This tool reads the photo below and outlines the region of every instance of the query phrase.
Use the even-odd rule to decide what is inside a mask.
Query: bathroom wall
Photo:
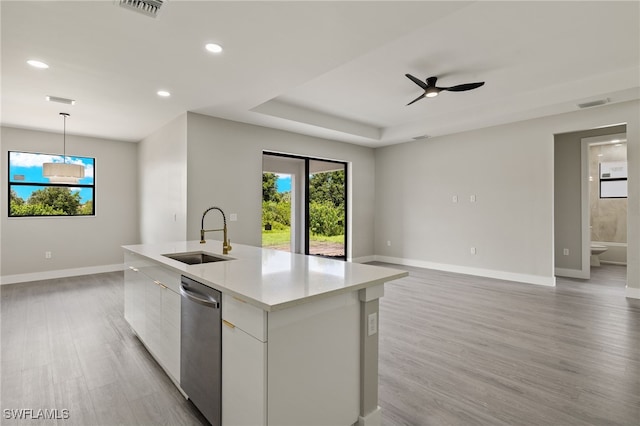
[[[625,141],[617,144],[594,144],[589,147],[589,188],[590,210],[591,241],[597,244],[608,246],[608,250],[599,256],[602,262],[621,264],[626,264],[627,253],[627,198],[599,198],[599,164],[603,162],[627,162],[627,147]]]
[[[591,233],[591,241],[608,242],[627,243],[627,198],[600,198],[599,193],[599,164],[603,162],[624,161],[625,163],[627,159],[626,152],[626,143],[622,143],[617,146],[610,144],[590,145],[590,157],[589,171],[590,181],[589,185],[590,197]]]

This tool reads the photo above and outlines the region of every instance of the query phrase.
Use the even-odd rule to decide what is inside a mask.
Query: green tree
[[[29,204],[19,204],[13,199],[10,204],[10,216],[36,216],[59,215],[64,215],[67,213],[63,211],[55,209],[53,206],[47,205],[41,203]]]
[[[93,207],[93,202],[94,201],[90,200],[85,203],[86,204],[81,205],[78,211],[79,216],[80,215],[90,215],[94,214]]]
[[[12,188],[10,191],[10,203],[14,203],[17,205],[23,205],[24,203],[24,199],[22,199]]]
[[[263,201],[269,202],[270,201],[280,201],[280,196],[277,190],[277,186],[276,184],[277,180],[277,176],[275,173],[263,172],[263,178],[262,187]]]
[[[72,192],[70,188],[64,187],[46,187],[44,188],[33,192],[27,201],[27,203],[32,205],[39,204],[50,207],[57,211],[61,211],[67,215],[76,215],[81,204],[81,198],[79,192]]]
[[[340,171],[322,172],[311,175],[309,185],[309,196],[310,202],[314,203],[322,204],[328,201],[336,208],[344,209],[345,201],[344,197],[345,189],[345,175],[343,170]]]

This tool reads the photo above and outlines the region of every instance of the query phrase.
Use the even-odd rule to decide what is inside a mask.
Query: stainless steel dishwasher
[[[213,426],[221,426],[221,293],[218,291],[182,275],[181,282],[181,356],[180,385],[189,398],[200,411]]]

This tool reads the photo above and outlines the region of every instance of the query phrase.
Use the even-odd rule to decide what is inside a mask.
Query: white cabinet
[[[145,276],[139,272],[139,270],[133,266],[129,266],[125,269],[124,304],[124,316],[132,328],[141,339],[144,339],[146,335],[145,318],[145,285],[147,280]]]
[[[179,383],[180,375],[180,295],[176,292],[181,278],[179,274],[160,266],[150,266],[142,260],[137,259],[137,255],[125,251],[125,286],[124,290],[125,300],[125,318],[149,351],[175,382]]]
[[[263,342],[248,334],[238,327],[234,327],[229,323],[223,323],[222,330],[222,338],[223,342],[222,351],[222,425],[227,426],[255,426],[266,425],[267,412],[267,343]]]

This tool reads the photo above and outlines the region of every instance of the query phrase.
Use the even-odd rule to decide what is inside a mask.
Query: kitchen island
[[[184,276],[221,292],[222,324],[222,330],[221,425],[380,425],[380,410],[378,406],[378,299],[384,295],[384,283],[408,275],[404,271],[235,244],[230,254],[222,255],[222,241],[209,240],[205,245],[195,241],[124,246],[125,264],[125,317],[140,339],[180,389],[180,279]],[[226,260],[209,263],[185,264],[166,255],[204,252]]]

